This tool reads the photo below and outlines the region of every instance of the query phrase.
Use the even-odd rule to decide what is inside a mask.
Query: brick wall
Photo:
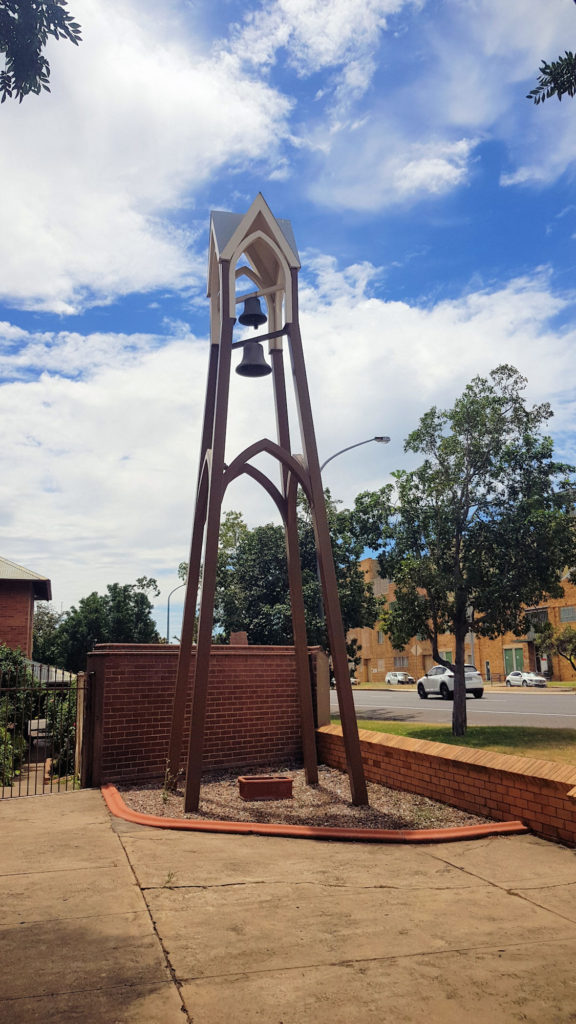
[[[161,777],[165,772],[179,647],[163,645],[103,645],[88,656],[87,671],[92,692],[91,700],[93,727],[90,780],[92,784]],[[295,660],[293,647],[214,646],[211,657],[207,704],[204,761],[204,768],[256,766],[301,757],[301,736]],[[188,701],[185,719],[183,765],[187,749],[190,706]],[[320,653],[315,650],[311,652],[313,661]]]
[[[540,836],[576,845],[576,767],[461,747],[360,730],[361,750],[367,780],[425,796],[480,815],[503,821],[520,819]],[[341,727],[332,725],[317,729],[319,759],[328,765],[345,770],[345,758]]]
[[[20,649],[29,658],[32,654],[32,630],[34,607],[33,584],[25,581],[15,580],[0,580],[0,643],[4,643],[13,649]]]

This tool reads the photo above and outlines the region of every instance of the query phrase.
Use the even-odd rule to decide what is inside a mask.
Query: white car
[[[454,672],[446,667],[436,665],[429,669],[426,675],[418,679],[417,690],[420,699],[427,699],[430,694],[438,695],[447,700],[453,699],[454,693]],[[466,695],[471,694],[478,699],[482,698],[484,690],[483,680],[480,674],[473,665],[465,665],[465,675]]]
[[[386,684],[414,684],[415,680],[408,672],[402,671],[391,671],[386,674],[385,681]]]
[[[507,675],[506,680],[506,686],[543,687],[547,687],[547,680],[541,675],[532,671],[528,671],[514,670]]]

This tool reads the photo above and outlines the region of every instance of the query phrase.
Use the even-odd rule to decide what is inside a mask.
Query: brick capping
[[[360,743],[365,772],[368,780],[435,799],[474,813],[502,821],[520,818],[534,832],[544,837],[576,845],[576,767],[549,761],[456,746],[360,729]],[[341,726],[328,725],[317,729],[319,758],[331,767],[345,768],[345,758]]]
[[[179,645],[157,644],[137,644],[101,643],[89,654],[89,658],[112,654],[125,654],[131,657],[149,657],[151,653],[171,656],[177,660],[179,653]],[[244,657],[264,652],[269,657],[280,656],[278,657],[293,656],[294,648],[290,646],[245,645],[240,644],[232,645],[213,645],[212,654],[227,657]],[[192,645],[193,654],[196,650],[196,645]],[[320,648],[310,648],[311,653]]]

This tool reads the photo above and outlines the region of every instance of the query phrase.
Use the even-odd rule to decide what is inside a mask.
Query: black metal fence
[[[47,666],[31,663],[19,673],[9,672],[0,675],[0,799],[63,791],[79,787],[78,763],[84,678]]]

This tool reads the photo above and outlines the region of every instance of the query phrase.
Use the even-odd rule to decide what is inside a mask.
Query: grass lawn
[[[453,737],[450,726],[419,723],[412,723],[366,720],[358,720],[358,728],[461,746],[480,748],[502,753],[562,762],[576,765],[576,730],[529,727],[499,726],[469,726],[465,737]],[[333,717],[335,723],[339,722],[339,718]]]

